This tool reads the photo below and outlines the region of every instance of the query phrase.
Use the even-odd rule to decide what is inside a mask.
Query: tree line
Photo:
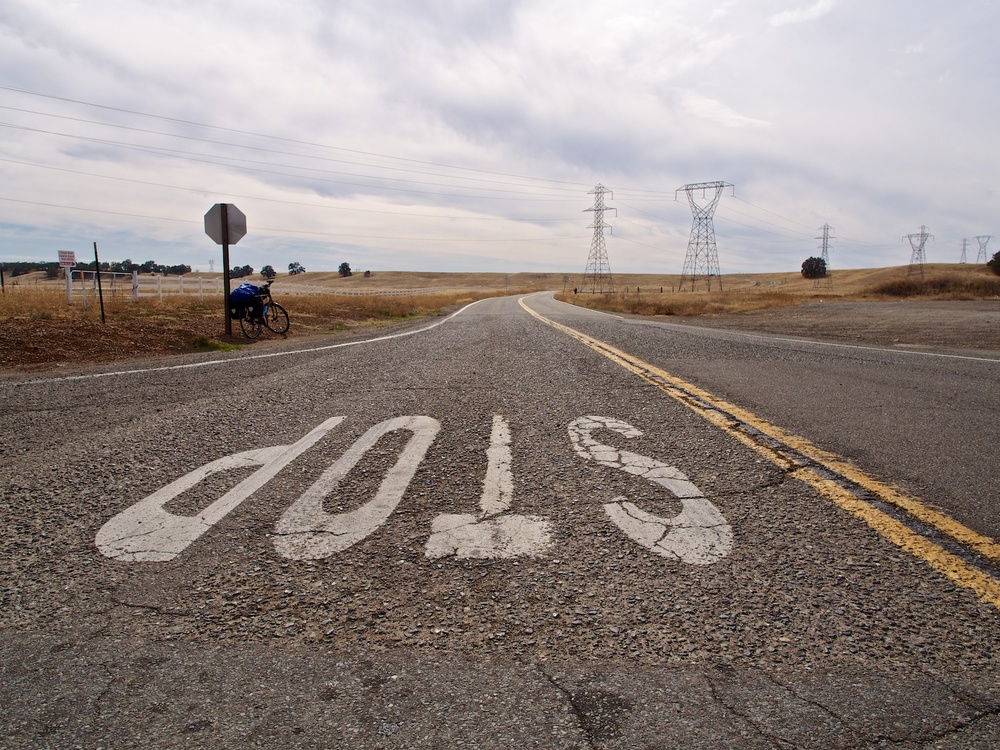
[[[166,265],[150,260],[140,264],[128,259],[120,261],[101,262],[100,267],[101,272],[130,274],[134,272],[145,274],[183,275],[192,272],[192,267],[186,264]],[[21,262],[1,261],[0,269],[11,278],[37,271],[44,271],[47,279],[58,278],[61,268],[58,262]],[[231,278],[240,278],[250,276],[254,273],[254,268],[249,265],[232,267],[230,274]],[[73,266],[73,270],[93,272],[96,268],[95,261],[89,263],[79,262]],[[288,265],[288,274],[293,275],[306,272],[305,268],[297,261]],[[265,276],[272,277],[276,274],[269,264],[261,271]]]

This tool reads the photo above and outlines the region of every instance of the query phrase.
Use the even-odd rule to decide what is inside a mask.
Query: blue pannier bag
[[[253,284],[244,282],[231,292],[229,298],[231,309],[231,314],[235,316],[241,316],[245,307],[250,304],[251,300],[260,293],[260,288]]]

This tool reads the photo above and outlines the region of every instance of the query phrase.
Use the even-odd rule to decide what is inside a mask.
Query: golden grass
[[[293,324],[315,329],[338,329],[353,324],[403,319],[425,315],[433,315],[450,307],[503,293],[491,292],[447,291],[401,296],[366,295],[362,296],[344,296],[328,294],[311,294],[281,299],[276,290],[276,300],[288,310]],[[104,309],[106,318],[122,322],[143,319],[168,325],[181,324],[193,318],[224,318],[222,300],[191,295],[171,295],[160,299],[153,297],[112,296],[104,294]],[[98,296],[89,294],[86,310],[78,294],[73,305],[68,304],[65,291],[56,285],[25,285],[9,287],[0,297],[0,319],[99,320],[101,314]]]
[[[612,294],[558,293],[555,298],[580,306],[607,311],[646,315],[674,315],[685,316],[745,313],[768,309],[786,308],[812,301],[841,299],[850,300],[914,298],[952,300],[1000,299],[1000,278],[985,266],[964,264],[927,264],[923,276],[908,274],[908,267],[835,271],[830,278],[816,281],[803,278],[800,274],[740,274],[722,277],[725,291],[680,291],[680,276],[613,276],[618,291]]]
[[[951,274],[942,274],[921,278],[914,276],[885,282],[877,285],[871,290],[871,294],[886,297],[903,298],[916,297],[958,300],[968,300],[1000,297],[1000,277],[974,277]]]
[[[788,307],[814,300],[892,298],[980,299],[1000,297],[1000,278],[986,266],[975,264],[926,264],[924,279],[908,274],[908,266],[867,269],[833,270],[832,282],[807,280],[797,272],[723,275],[724,292],[681,291],[679,274],[617,274],[612,277],[619,291],[611,295],[572,294],[583,282],[581,274],[539,273],[461,273],[375,272],[367,279],[361,272],[345,278],[334,272],[307,273],[294,276],[278,275],[273,287],[275,299],[288,309],[293,325],[316,330],[335,330],[352,325],[435,314],[444,309],[485,297],[554,289],[559,299],[591,308],[651,315],[709,315]],[[88,290],[88,308],[85,312],[77,290],[74,305],[67,305],[63,280],[44,280],[44,273],[21,276],[17,285],[8,284],[0,300],[0,314],[3,318],[74,319],[100,319],[97,295]],[[193,316],[222,318],[222,302],[209,295],[204,298],[194,295],[132,298],[120,290],[114,297],[105,290],[105,311],[109,319],[126,320],[141,318],[172,324]],[[378,291],[410,289],[415,293],[396,297]],[[220,274],[190,274],[188,278],[219,278]],[[347,296],[336,292],[369,292],[361,296]]]
[[[801,302],[800,298],[788,292],[696,292],[692,293],[666,292],[662,293],[654,292],[645,293],[632,291],[600,295],[561,293],[556,294],[556,299],[592,309],[643,315],[705,315],[730,313],[795,306]]]

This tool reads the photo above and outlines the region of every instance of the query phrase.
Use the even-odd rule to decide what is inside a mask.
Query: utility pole
[[[604,196],[610,193],[613,200],[613,193],[602,185],[598,184],[587,194],[595,196],[593,207],[583,211],[594,211],[594,222],[587,228],[594,228],[594,233],[592,243],[584,275],[583,288],[588,289],[592,293],[614,293],[614,286],[608,259],[603,230],[612,227],[603,220],[605,210],[611,210],[616,212],[616,208],[605,208]]]
[[[927,228],[922,225],[919,233],[910,234],[903,237],[903,240],[908,240],[912,249],[911,259],[908,271],[908,276],[919,273],[922,279],[924,278],[925,250],[925,245],[928,238],[933,239],[933,235],[927,234]]]
[[[986,247],[992,236],[976,236],[976,239],[979,244],[979,251],[977,257],[977,263],[988,263],[990,259],[987,253]]]
[[[725,188],[734,185],[720,181],[714,182],[693,183],[682,186],[675,191],[675,201],[680,191],[685,191],[693,214],[693,223],[679,286],[681,289],[690,277],[692,292],[699,276],[706,277],[708,292],[712,287],[712,278],[717,277],[719,281],[719,290],[723,290],[715,237],[713,216]],[[700,191],[704,205],[698,203],[694,195]],[[709,196],[709,191],[714,191],[714,195]]]
[[[959,263],[963,264],[967,263],[967,253],[968,239],[963,239],[962,244],[962,249]]]
[[[831,234],[832,228],[827,223],[822,228],[822,236],[815,238],[822,241],[821,248],[821,259],[823,260],[825,269],[826,286],[832,287],[832,276],[829,257],[829,250],[830,240],[835,237]],[[817,279],[815,286],[819,285],[820,279]]]

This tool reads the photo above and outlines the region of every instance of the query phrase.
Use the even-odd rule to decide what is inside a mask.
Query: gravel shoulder
[[[1000,300],[955,301],[905,300],[901,301],[831,301],[813,302],[794,307],[758,311],[741,314],[660,317],[671,322],[701,326],[839,341],[901,347],[938,347],[959,350],[977,350],[1000,351]]]

